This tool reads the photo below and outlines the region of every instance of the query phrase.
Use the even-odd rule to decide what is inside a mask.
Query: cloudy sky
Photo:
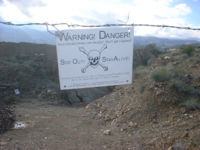
[[[59,23],[60,22],[72,23],[87,24],[94,24],[117,23],[125,23],[123,22],[131,23],[162,24],[180,26],[187,26],[196,27],[200,28],[200,0],[0,0],[0,19],[6,21],[10,21],[16,23],[39,22]],[[200,31],[189,31],[173,29],[165,28],[137,27],[135,29],[135,35],[156,36],[162,37],[181,38],[200,38]],[[129,17],[128,22],[127,21],[128,15]]]

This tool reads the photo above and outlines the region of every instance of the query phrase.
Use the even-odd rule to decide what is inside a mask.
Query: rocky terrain
[[[89,104],[86,107],[90,116],[95,119],[106,125],[112,134],[112,130],[116,130],[119,132],[125,133],[137,141],[139,140],[144,149],[166,149],[170,150],[175,149],[200,149],[200,73],[199,75],[200,67],[200,63],[199,59],[200,55],[200,49],[196,49],[193,55],[189,56],[184,53],[180,53],[180,49],[160,55],[153,65],[146,67],[138,67],[135,71],[133,84],[129,86],[123,86],[115,88],[114,92],[109,95],[104,97]]]
[[[138,61],[142,61],[134,68],[132,85],[111,87],[75,90],[60,92],[58,86],[57,80],[48,75],[48,71],[43,72],[46,64],[48,54],[31,56],[31,60],[27,56],[23,56],[23,61],[19,61],[19,57],[13,57],[1,58],[0,68],[5,76],[1,76],[1,81],[14,81],[18,82],[22,94],[17,99],[15,111],[16,121],[21,121],[27,124],[26,129],[14,130],[14,129],[1,135],[0,140],[0,149],[18,149],[22,150],[31,149],[46,149],[50,150],[75,149],[85,150],[92,149],[98,150],[102,149],[137,150],[196,150],[200,149],[200,69],[200,47],[188,45],[163,53],[158,53],[154,46],[143,48],[146,55],[150,55],[143,60],[143,56],[138,50]],[[9,123],[8,127],[13,124],[13,112],[10,108],[6,112],[1,106],[1,110],[10,116],[4,124]],[[13,67],[22,69],[22,74],[14,73],[20,78],[10,78]],[[34,80],[18,80],[22,77]],[[151,54],[145,52],[150,48],[152,52]],[[41,82],[41,76],[42,78],[46,82]],[[156,55],[153,56],[154,51],[156,51]],[[37,73],[33,70],[37,68]],[[9,76],[5,75],[10,72]]]

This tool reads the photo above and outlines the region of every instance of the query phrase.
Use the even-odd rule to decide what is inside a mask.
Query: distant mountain
[[[24,42],[42,44],[46,44],[55,45],[55,37],[47,32],[28,28],[26,27],[17,27],[2,25],[0,25],[0,43],[1,41],[8,42]],[[163,38],[153,37],[135,36],[134,42],[135,46],[135,47],[144,46],[153,43],[155,43],[160,49],[165,50],[169,48],[176,47],[185,44],[192,44],[200,42],[196,40],[189,40],[173,39]]]
[[[200,43],[197,39],[174,39],[164,38],[152,37],[136,36],[134,40],[135,44],[135,47],[143,46],[154,43],[161,49],[164,50],[171,48],[175,48],[181,45],[188,44],[193,44]]]
[[[55,45],[55,37],[47,32],[45,31],[36,30],[24,27],[17,27],[2,25],[0,25],[0,41],[9,42],[26,42],[31,43],[44,44],[48,44]]]

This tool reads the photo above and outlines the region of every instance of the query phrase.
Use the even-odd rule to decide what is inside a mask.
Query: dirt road
[[[57,106],[49,104],[46,102],[42,102],[36,99],[27,99],[23,102],[16,105],[16,120],[21,121],[27,123],[28,127],[21,129],[13,129],[0,136],[0,150],[87,150],[118,149],[132,149],[136,147],[130,144],[129,137],[125,134],[113,131],[112,131],[111,135],[104,135],[103,131],[109,128],[103,123],[88,117],[86,110],[84,106],[76,106],[72,107],[64,106]]]

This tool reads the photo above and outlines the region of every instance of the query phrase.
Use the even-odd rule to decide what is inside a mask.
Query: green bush
[[[182,54],[188,54],[186,55],[191,56],[195,50],[195,47],[192,45],[185,45],[180,48]]]
[[[142,66],[146,66],[150,64],[148,63],[151,59],[156,58],[161,54],[161,50],[160,52],[159,50],[156,46],[155,44],[150,44],[144,47],[138,47],[134,49],[134,63],[133,61],[134,68],[135,68],[142,65]]]
[[[200,99],[197,97],[190,97],[189,99],[182,103],[181,102],[181,106],[185,107],[190,110],[193,110],[200,109]]]
[[[177,92],[182,93],[186,95],[189,95],[190,93],[190,89],[188,85],[181,81],[177,80],[173,80],[170,82],[170,86],[176,90]]]
[[[188,85],[181,81],[177,80],[172,80],[170,83],[171,87],[175,89],[177,92],[186,96],[190,96],[191,98],[191,96],[200,97],[200,93],[199,90],[196,89],[191,86]]]
[[[152,73],[151,76],[152,79],[157,82],[162,82],[169,81],[171,78],[171,74],[170,73],[166,68],[162,67],[163,68],[160,68]]]
[[[143,93],[146,87],[145,83],[144,85],[143,83],[140,87],[140,93]]]
[[[133,75],[133,76],[135,79],[139,77],[140,76],[147,74],[149,72],[148,68],[147,68],[143,66],[138,66],[135,70],[134,68]]]

